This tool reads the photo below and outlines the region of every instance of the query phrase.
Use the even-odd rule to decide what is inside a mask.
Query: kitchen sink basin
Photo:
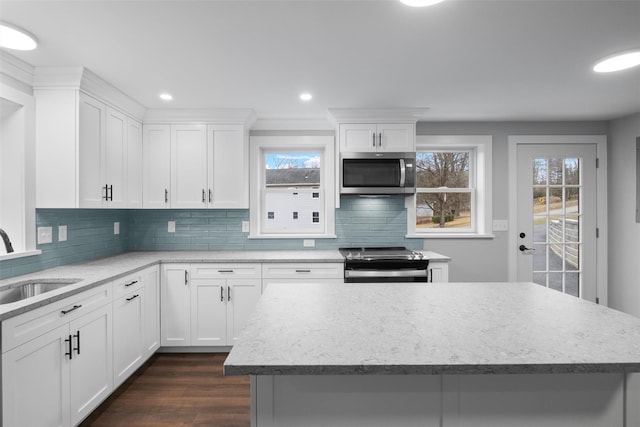
[[[64,287],[81,281],[83,279],[40,279],[15,283],[7,286],[0,289],[0,304],[5,304],[19,301]]]

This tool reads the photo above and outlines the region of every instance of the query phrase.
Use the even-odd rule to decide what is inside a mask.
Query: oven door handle
[[[417,269],[411,269],[409,270],[345,270],[345,278],[382,277],[388,278],[391,277],[427,277],[427,270]]]

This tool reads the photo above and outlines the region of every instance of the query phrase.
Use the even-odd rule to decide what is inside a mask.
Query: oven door
[[[345,263],[344,280],[345,283],[388,282],[427,282],[428,274],[428,260],[421,260],[419,261],[401,262],[393,261],[389,262],[373,261],[349,261]]]

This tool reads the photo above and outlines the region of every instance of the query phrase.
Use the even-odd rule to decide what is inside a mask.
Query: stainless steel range
[[[358,248],[339,248],[340,253],[345,257],[344,270],[344,283],[363,282],[428,282],[428,261],[421,252],[410,250],[404,247],[360,247]]]

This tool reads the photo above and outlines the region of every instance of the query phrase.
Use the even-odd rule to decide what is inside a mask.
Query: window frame
[[[472,223],[470,228],[416,228],[416,202],[418,194],[449,192],[468,192],[453,188],[448,191],[436,188],[426,190],[417,188],[415,195],[406,198],[405,206],[407,210],[407,238],[492,238],[491,230],[492,212],[492,190],[492,136],[488,135],[417,135],[416,140],[416,152],[427,151],[452,152],[470,152],[469,167],[469,184],[472,208]]]
[[[335,136],[316,135],[294,136],[290,135],[280,136],[270,135],[266,136],[262,135],[255,136],[251,135],[250,140],[250,225],[249,238],[274,238],[278,239],[297,238],[335,238],[335,155]],[[262,223],[266,180],[264,152],[284,152],[315,152],[320,153],[320,189],[323,193],[324,203],[324,208],[321,214],[324,218],[324,226],[321,231],[316,233],[307,231],[298,233],[288,232],[266,233]]]

